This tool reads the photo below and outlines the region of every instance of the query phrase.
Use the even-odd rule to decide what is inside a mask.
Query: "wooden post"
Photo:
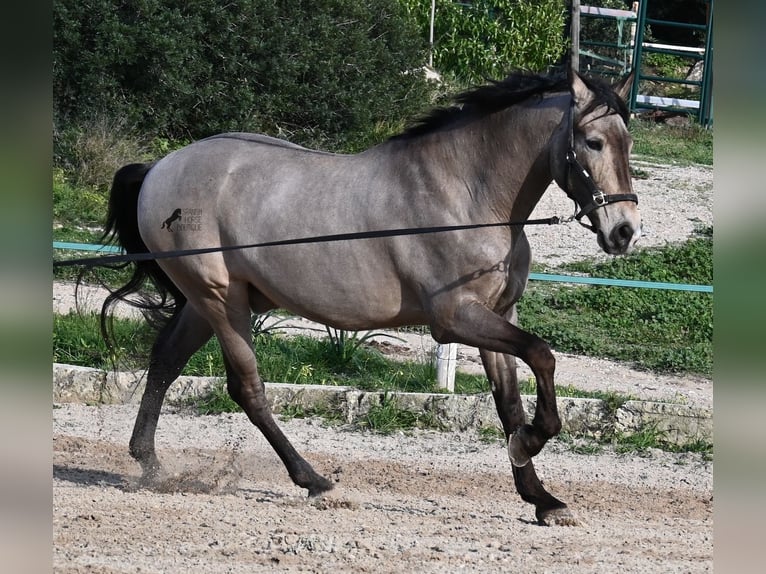
[[[571,47],[571,59],[570,64],[573,72],[579,72],[580,68],[579,64],[580,44],[580,0],[572,0],[571,4],[570,25]]]
[[[457,344],[440,344],[437,346],[436,359],[436,375],[438,388],[445,389],[453,393],[454,391],[456,364]]]

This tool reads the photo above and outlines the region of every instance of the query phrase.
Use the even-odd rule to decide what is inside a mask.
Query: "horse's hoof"
[[[543,526],[548,526],[552,525],[559,526],[582,526],[583,524],[568,507],[559,507],[540,512],[538,514],[538,523]]]
[[[145,465],[142,470],[142,475],[139,481],[139,485],[143,487],[148,487],[156,483],[160,477],[161,471],[161,467],[159,464]]]
[[[311,498],[320,496],[324,493],[334,488],[334,484],[330,481],[324,477],[318,476],[308,488],[308,496]]]
[[[511,462],[514,466],[519,467],[525,466],[529,463],[530,459],[522,442],[517,433],[515,433],[508,439],[508,455]]]

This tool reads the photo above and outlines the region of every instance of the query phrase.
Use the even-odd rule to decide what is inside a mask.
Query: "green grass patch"
[[[358,426],[378,432],[388,433],[415,428],[441,429],[442,425],[432,413],[415,413],[401,408],[393,391],[434,391],[433,369],[416,363],[387,360],[377,350],[364,347],[357,349],[358,359],[339,365],[330,348],[332,342],[302,337],[283,337],[272,333],[257,337],[257,353],[264,379],[278,382],[296,382],[306,384],[342,384],[370,391],[381,391],[385,393],[380,403],[372,406]],[[111,358],[100,335],[97,314],[54,316],[53,361],[58,362],[107,369],[112,369]],[[644,452],[652,447],[677,452],[697,452],[712,458],[712,446],[703,440],[680,446],[665,442],[663,433],[648,427],[629,436],[607,432],[602,440],[596,441],[563,433],[559,437],[574,453],[595,454],[608,444],[618,452]],[[240,407],[229,397],[224,380],[225,374],[220,349],[215,339],[211,341],[192,358],[183,374],[222,377],[208,393],[189,399],[184,403],[204,415],[240,412]],[[145,322],[115,318],[113,327],[117,342],[117,365],[123,369],[145,368],[154,333]],[[614,412],[632,397],[613,392],[586,392],[571,386],[556,386],[557,396],[601,399],[606,403],[607,415]],[[342,414],[331,406],[308,408],[298,405],[287,405],[280,414],[283,419],[311,417],[319,417],[330,423],[338,423]],[[457,387],[456,392],[487,392],[488,386],[485,377],[459,373],[458,380],[464,380],[463,388]],[[479,429],[479,439],[486,443],[504,439],[502,430],[493,426]],[[521,394],[536,394],[536,386],[533,379],[519,381]]]
[[[708,293],[687,292],[602,286],[569,286],[532,283],[519,304],[520,325],[543,338],[559,351],[629,362],[640,368],[660,372],[712,375],[713,296]],[[712,238],[706,230],[703,235],[681,245],[640,251],[634,254],[597,264],[582,263],[570,265],[567,269],[609,278],[696,284],[711,284],[713,271],[712,258]]]
[[[431,413],[412,412],[401,408],[395,396],[389,394],[385,394],[379,405],[372,405],[359,426],[384,434],[390,434],[397,431],[418,428],[442,430],[442,426]]]
[[[110,370],[113,369],[112,358],[101,335],[98,314],[84,314],[70,313],[66,315],[53,315],[53,362]],[[144,366],[148,360],[148,354],[154,339],[154,332],[146,322],[126,319],[115,319],[113,325],[115,340],[115,358],[118,368],[131,369]]]
[[[638,119],[633,119],[630,124],[630,132],[634,142],[632,153],[659,161],[667,161],[684,164],[693,164],[713,165],[713,131],[702,127],[692,120],[689,125],[679,126],[664,124]]]
[[[564,445],[571,453],[587,455],[599,455],[609,448],[618,454],[628,454],[649,455],[651,449],[677,453],[695,453],[700,455],[703,461],[713,461],[713,444],[703,440],[694,440],[684,444],[678,444],[668,441],[664,432],[657,430],[655,426],[648,425],[634,433],[622,433],[606,432],[601,439],[572,435],[566,432],[562,432],[554,439],[559,443]],[[683,465],[683,460],[678,462]]]
[[[358,347],[353,360],[339,362],[331,341],[302,336],[287,337],[271,332],[256,337],[255,350],[261,376],[264,380],[282,383],[348,386],[368,391],[429,392],[447,392],[436,388],[435,369],[431,362],[399,361],[388,359],[376,349],[366,346]],[[55,316],[53,330],[54,361],[103,369],[111,368],[110,356],[101,338],[97,314],[72,314]],[[117,341],[117,362],[122,369],[146,369],[154,334],[146,322],[115,318],[113,322]],[[193,355],[183,372],[187,376],[226,377],[220,346],[214,337]],[[601,399],[617,408],[630,397],[611,392],[584,391],[571,386],[556,385],[557,396]],[[489,385],[485,376],[457,372],[455,392],[459,394],[475,394],[489,392]],[[518,381],[521,394],[536,394],[536,385],[533,378]],[[212,393],[228,395],[222,386]],[[220,399],[211,397],[214,402]]]
[[[82,227],[98,227],[102,225],[105,219],[108,200],[106,195],[93,188],[72,185],[63,170],[55,169],[53,173],[52,189],[53,193],[53,221],[71,228]]]

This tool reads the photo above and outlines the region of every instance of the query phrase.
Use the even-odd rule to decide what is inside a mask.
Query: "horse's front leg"
[[[480,353],[485,370],[490,383],[498,414],[505,433],[506,441],[510,440],[519,428],[525,424],[525,414],[518,385],[515,356],[480,349]],[[559,500],[544,489],[537,475],[532,460],[522,467],[512,465],[515,486],[519,494],[524,501],[535,505],[537,520],[541,524],[577,525],[577,521],[565,503]],[[515,306],[507,316],[512,323],[516,322]]]
[[[537,388],[537,401],[535,415],[531,424],[524,424],[514,432],[509,447],[509,454],[514,465],[520,467],[525,466],[533,456],[537,454],[548,440],[560,432],[561,424],[558,414],[554,386],[555,360],[548,344],[540,338],[521,329],[475,300],[457,305],[450,314],[448,322],[432,325],[432,334],[439,343],[457,342],[500,353],[516,356],[528,364],[536,378]]]
[[[476,301],[470,301],[457,306],[449,315],[449,321],[432,326],[432,332],[438,342],[458,342],[483,349],[482,356],[489,379],[493,386],[493,394],[508,441],[509,456],[514,467],[515,482],[522,498],[536,505],[538,519],[542,524],[552,520],[558,523],[574,523],[565,505],[544,490],[535,473],[531,458],[539,452],[548,440],[560,432],[561,424],[557,409],[554,385],[555,360],[548,344],[538,337],[521,329]],[[518,357],[531,367],[537,383],[537,402],[532,424],[526,424],[519,394],[513,359],[507,355]]]

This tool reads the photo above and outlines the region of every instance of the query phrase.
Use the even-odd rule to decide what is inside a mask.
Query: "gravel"
[[[609,451],[593,455],[575,454],[554,439],[534,461],[548,489],[568,503],[582,523],[579,527],[541,527],[535,524],[533,507],[521,501],[515,493],[505,449],[501,441],[481,442],[475,433],[408,432],[386,436],[323,424],[315,419],[282,421],[281,426],[295,446],[320,472],[336,481],[335,489],[322,499],[309,499],[291,483],[277,456],[242,413],[203,417],[166,409],[157,432],[158,452],[165,466],[165,476],[150,488],[137,489],[139,469],[126,450],[137,406],[90,406],[69,404],[54,408],[53,557],[55,572],[391,572],[465,572],[678,573],[712,572],[712,463],[693,453],[676,454],[653,450],[643,455],[619,455]]]

